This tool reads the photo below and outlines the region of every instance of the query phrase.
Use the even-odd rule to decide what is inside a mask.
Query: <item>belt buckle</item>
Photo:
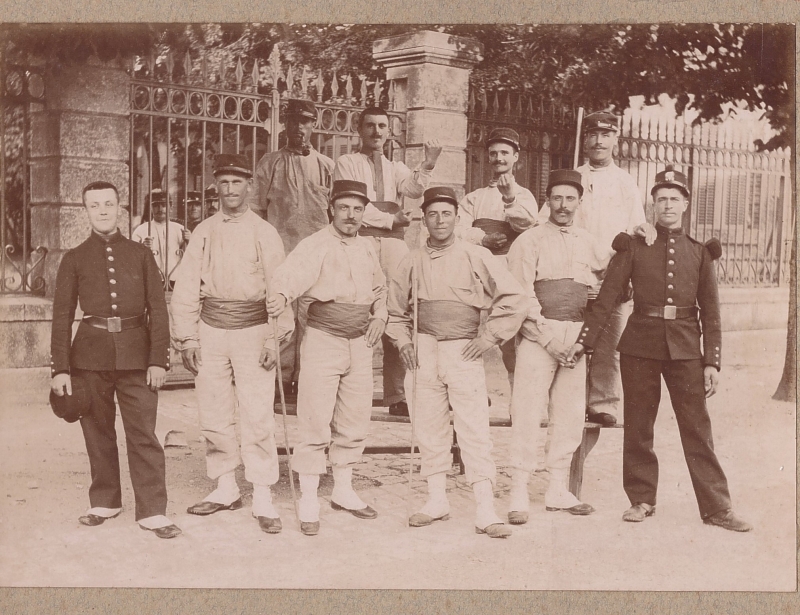
[[[677,307],[673,305],[664,306],[663,311],[663,318],[666,320],[675,320],[677,316]]]
[[[109,317],[107,320],[107,327],[108,331],[114,333],[121,332],[122,328],[121,317]]]

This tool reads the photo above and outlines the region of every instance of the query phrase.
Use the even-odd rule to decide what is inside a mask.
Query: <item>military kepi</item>
[[[285,116],[303,117],[301,118],[316,120],[317,118],[316,108],[313,102],[309,100],[297,99],[288,99],[285,110]]]
[[[337,180],[333,182],[330,200],[332,202],[337,198],[344,196],[354,196],[362,198],[366,203],[370,200],[367,194],[367,187],[365,183],[353,180]]]
[[[549,196],[552,188],[558,185],[570,185],[574,187],[578,190],[580,196],[583,196],[584,190],[581,181],[581,175],[578,171],[566,169],[558,169],[550,172],[546,191],[546,195]]]
[[[51,390],[49,399],[51,407],[55,415],[69,423],[72,423],[89,414],[91,407],[89,392],[86,387],[82,378],[72,375],[71,380],[72,394],[59,396]]]
[[[669,166],[663,171],[656,174],[654,184],[651,190],[651,195],[653,195],[657,189],[665,187],[671,187],[679,189],[688,199],[690,195],[687,178],[682,172],[676,171],[673,167]]]
[[[486,141],[486,147],[490,146],[492,143],[503,142],[512,146],[518,152],[520,148],[520,136],[515,130],[508,128],[497,128],[492,130]]]
[[[214,176],[224,173],[229,173],[243,176],[251,179],[253,175],[251,167],[247,157],[243,155],[233,154],[217,154],[214,163]]]
[[[429,187],[424,193],[421,208],[424,211],[428,205],[434,202],[448,202],[458,207],[458,200],[454,191],[452,188],[444,186]]]
[[[585,116],[583,123],[583,131],[587,133],[593,130],[609,130],[615,132],[619,132],[619,126],[617,117],[614,114],[606,112],[595,112]]]

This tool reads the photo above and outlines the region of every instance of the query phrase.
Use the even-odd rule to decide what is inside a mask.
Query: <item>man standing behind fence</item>
[[[409,252],[404,240],[404,228],[410,224],[410,214],[403,211],[402,197],[418,198],[423,195],[442,149],[437,139],[425,142],[425,160],[413,172],[401,161],[389,161],[383,154],[383,149],[391,131],[388,113],[379,107],[365,108],[359,118],[360,152],[338,157],[333,178],[359,181],[366,184],[370,201],[364,213],[360,235],[371,237],[386,279],[390,279],[402,258]],[[397,350],[385,335],[382,339],[383,354],[383,389],[384,401],[392,415],[409,416],[404,387],[405,371]]]
[[[406,391],[412,387],[411,370],[416,369],[416,406],[410,409],[422,457],[422,475],[427,479],[429,495],[426,505],[409,519],[410,526],[421,527],[449,516],[449,506],[446,493],[446,474],[451,465],[450,406],[466,470],[467,481],[472,487],[476,503],[475,532],[495,538],[508,537],[512,532],[495,513],[493,488],[496,470],[492,455],[485,372],[482,356],[486,350],[515,336],[528,310],[528,302],[518,282],[487,250],[458,239],[454,233],[458,212],[458,203],[454,191],[446,186],[426,189],[422,207],[424,223],[430,235],[426,245],[413,251],[404,258],[390,283],[389,308],[390,313],[389,334],[399,348],[409,374],[406,380]],[[413,323],[415,309],[418,313],[418,347],[415,354]],[[481,325],[481,311],[489,311],[485,323]]]
[[[528,481],[536,465],[541,432],[540,421],[548,417],[546,464],[550,480],[544,497],[547,511],[563,510],[575,515],[589,515],[595,510],[568,491],[567,484],[572,455],[580,444],[584,428],[586,369],[585,360],[569,361],[567,356],[581,328],[589,289],[595,282],[591,264],[594,258],[593,241],[589,232],[572,224],[583,192],[580,173],[572,170],[557,170],[550,173],[547,189],[547,201],[551,213],[548,222],[522,234],[508,253],[509,267],[531,300],[531,307],[522,326],[516,365],[516,383],[512,393],[511,414],[513,420],[511,449],[512,485],[508,517],[511,524],[524,524],[528,521],[529,501]]]
[[[273,327],[269,325],[266,306],[267,288],[274,270],[284,259],[283,245],[277,231],[248,208],[245,201],[253,179],[246,156],[218,154],[215,160],[214,175],[220,199],[221,211],[197,225],[177,274],[177,279],[170,306],[174,321],[173,337],[181,351],[184,365],[195,377],[200,427],[206,442],[207,475],[218,483],[216,489],[200,502],[188,508],[189,514],[202,515],[242,508],[242,502],[235,476],[236,469],[243,460],[246,479],[254,485],[252,512],[264,532],[275,533],[281,532],[281,520],[273,505],[270,486],[279,479],[278,458],[275,440],[273,407],[276,357]],[[294,325],[290,309],[279,322],[279,338],[288,335]],[[236,432],[236,411],[237,401],[241,442],[241,455]]]
[[[459,219],[458,228],[460,237],[466,241],[487,248],[505,264],[507,252],[519,234],[537,224],[538,206],[534,196],[529,190],[516,183],[514,175],[514,167],[519,158],[519,134],[510,128],[497,128],[491,132],[486,142],[489,161],[492,167],[492,178],[487,186],[466,194],[459,205]],[[514,380],[515,362],[515,338],[501,345],[502,358],[511,384]]]
[[[271,317],[281,314],[287,304],[301,297],[308,301],[308,323],[301,349],[301,363],[297,409],[300,442],[294,448],[293,469],[298,472],[302,496],[299,503],[300,530],[308,536],[319,532],[319,502],[317,494],[320,474],[326,473],[325,450],[328,446],[334,481],[331,505],[334,510],[344,510],[361,519],[374,519],[378,513],[361,500],[352,487],[352,467],[361,459],[369,429],[372,405],[372,349],[383,334],[387,318],[385,279],[372,242],[357,235],[368,198],[365,183],[339,179],[333,183],[330,225],[302,241],[275,272],[268,307]]]
[[[254,193],[249,200],[254,211],[275,227],[282,239],[287,254],[291,252],[301,240],[328,226],[328,204],[334,166],[333,160],[316,151],[310,142],[317,119],[316,107],[311,100],[289,99],[286,104],[285,117],[287,144],[278,151],[265,154],[258,163],[254,175]],[[285,391],[291,394],[297,394],[296,385],[299,374],[299,350],[305,326],[307,305],[295,305],[296,324],[293,339],[281,350],[282,370]]]
[[[618,142],[619,127],[617,117],[608,112],[597,112],[586,116],[583,124],[584,148],[590,160],[576,170],[581,173],[584,192],[574,223],[578,227],[588,230],[594,238],[597,269],[595,282],[589,292],[590,303],[597,296],[609,262],[614,253],[611,243],[618,232],[644,234],[650,244],[655,239],[655,229],[647,223],[640,191],[633,177],[618,167],[613,160],[614,149]],[[631,300],[626,292],[615,307],[607,326],[596,343],[589,367],[587,399],[587,420],[607,425],[615,425],[622,395],[619,367],[619,354],[616,349],[631,310]],[[550,216],[549,207],[543,207],[539,218],[544,223]]]

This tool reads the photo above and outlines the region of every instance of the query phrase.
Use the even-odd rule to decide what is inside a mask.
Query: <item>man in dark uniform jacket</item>
[[[115,428],[116,410],[114,399],[116,393],[126,437],[130,472],[135,498],[135,519],[143,529],[152,530],[159,538],[173,538],[182,532],[166,516],[165,456],[155,431],[159,387],[163,385],[169,358],[169,334],[168,315],[161,276],[151,251],[146,246],[124,238],[116,226],[120,211],[117,187],[107,182],[94,182],[84,188],[82,197],[93,232],[85,242],[65,254],[57,274],[51,344],[52,391],[59,396],[72,393],[72,378],[81,378],[89,392],[91,408],[81,421],[91,468],[90,510],[78,519],[83,525],[96,526],[119,514],[122,506],[119,461]],[[78,301],[84,314],[73,341],[72,326]]]
[[[656,176],[652,192],[657,222],[657,239],[651,247],[642,238],[621,234],[615,238],[613,246],[617,253],[612,259],[597,300],[588,313],[572,354],[579,357],[586,347],[593,348],[615,305],[630,281],[633,287],[634,309],[618,345],[624,397],[623,485],[632,505],[623,515],[624,521],[639,522],[655,513],[658,472],[658,462],[653,449],[653,430],[660,400],[662,375],[669,391],[692,483],[704,523],[742,532],[750,531],[752,526],[733,514],[726,478],[714,452],[710,420],[705,400],[716,392],[721,350],[721,325],[719,301],[713,261],[721,255],[719,240],[713,239],[704,245],[686,235],[682,227],[682,216],[688,205],[689,191],[685,175],[669,168]]]

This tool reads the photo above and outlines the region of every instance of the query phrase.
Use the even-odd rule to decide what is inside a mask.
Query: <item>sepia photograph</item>
[[[682,23],[465,24],[185,23],[3,24],[0,32],[0,587],[370,590],[568,590],[658,592],[797,592],[796,24],[746,21]]]

